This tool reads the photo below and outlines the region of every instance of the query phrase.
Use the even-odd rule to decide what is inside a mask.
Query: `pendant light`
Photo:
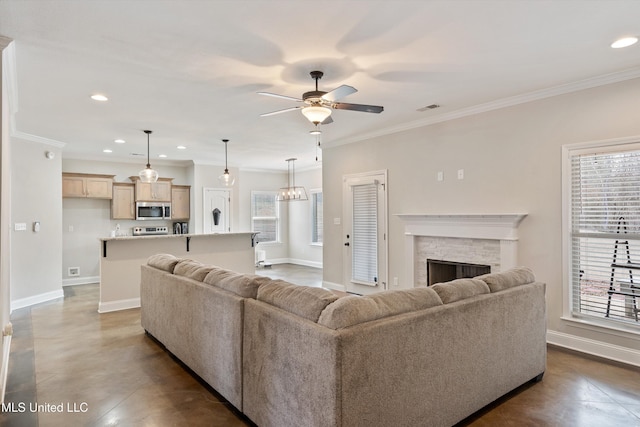
[[[288,164],[287,187],[280,188],[276,197],[276,201],[287,201],[308,200],[306,191],[304,187],[299,187],[295,185],[295,167],[294,163],[297,158],[291,158],[286,160]]]
[[[149,155],[149,135],[153,132],[150,130],[143,130],[147,135],[147,161],[146,168],[139,172],[139,177],[140,181],[148,183],[153,183],[157,182],[158,178],[158,172],[151,168],[150,164]]]
[[[220,184],[226,187],[232,187],[235,181],[235,177],[234,177],[229,173],[227,161],[227,144],[229,140],[227,139],[223,139],[222,141],[224,142],[225,146],[225,168],[223,174],[221,174],[218,178]]]

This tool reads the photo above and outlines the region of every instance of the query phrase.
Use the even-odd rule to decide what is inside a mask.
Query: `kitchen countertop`
[[[193,237],[203,237],[222,236],[245,235],[253,235],[258,234],[255,232],[237,232],[233,233],[220,233],[198,234],[177,234],[155,235],[147,235],[135,236],[131,235],[111,237],[102,237],[98,239],[103,242],[112,241],[134,240],[143,239],[164,239],[168,238]]]

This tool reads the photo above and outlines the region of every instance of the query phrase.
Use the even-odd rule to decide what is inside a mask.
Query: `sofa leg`
[[[533,379],[534,382],[538,382],[542,381],[544,374],[544,372],[541,373],[535,377]]]

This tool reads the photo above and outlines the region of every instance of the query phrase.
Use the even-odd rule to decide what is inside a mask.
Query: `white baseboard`
[[[64,280],[62,282],[63,286],[70,286],[90,284],[99,283],[100,281],[100,277],[98,276],[86,276],[88,277],[71,278],[67,279],[62,279]]]
[[[640,366],[640,351],[627,348],[580,337],[564,333],[547,330],[547,342],[550,344],[596,356],[631,365]]]
[[[305,260],[297,259],[289,259],[289,263],[292,264],[305,266],[322,269],[323,267],[323,263],[321,262],[317,262]]]
[[[2,357],[0,369],[0,402],[4,403],[5,392],[6,390],[6,385],[8,374],[8,368],[10,351],[12,334],[12,328],[10,323],[4,327],[2,337]]]
[[[346,286],[344,285],[326,281],[322,281],[322,287],[324,288],[341,291],[346,292]]]
[[[29,297],[11,301],[11,312],[18,309],[49,301],[60,298],[65,297],[62,289],[58,290],[49,292]]]
[[[104,313],[141,307],[141,303],[140,298],[131,298],[133,299],[121,300],[113,301],[104,303],[102,302],[99,303],[98,312],[102,314]]]

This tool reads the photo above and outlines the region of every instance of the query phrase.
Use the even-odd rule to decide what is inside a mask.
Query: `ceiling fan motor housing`
[[[321,101],[321,97],[327,93],[327,92],[323,91],[319,91],[315,90],[317,91],[313,91],[305,92],[302,96],[302,98],[305,103],[312,104],[320,103]]]

